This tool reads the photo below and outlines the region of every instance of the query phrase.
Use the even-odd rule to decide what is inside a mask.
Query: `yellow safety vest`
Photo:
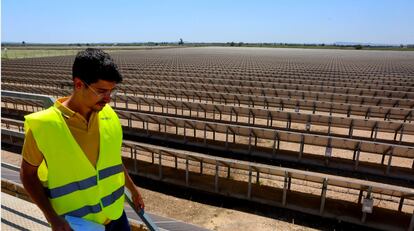
[[[95,168],[90,162],[72,135],[60,111],[54,105],[48,109],[25,116],[25,129],[31,129],[39,150],[44,154],[44,160],[38,170],[39,178],[45,177],[47,181],[47,192],[50,202],[57,214],[62,216],[69,215],[82,218],[102,224],[108,219],[115,220],[122,215],[124,203],[124,191],[125,179],[121,156],[122,134],[122,128],[118,117],[110,106],[106,105],[98,114],[100,137],[99,157]]]

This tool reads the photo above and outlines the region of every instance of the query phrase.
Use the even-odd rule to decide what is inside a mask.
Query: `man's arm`
[[[30,164],[23,159],[21,164],[20,177],[22,182],[25,189],[32,199],[41,210],[52,227],[52,230],[61,231],[68,231],[72,230],[67,222],[55,212],[49,201],[49,200],[44,190],[44,188],[37,175],[38,166],[34,166]]]
[[[138,209],[136,210],[144,209],[145,206],[141,195],[139,191],[138,192],[138,187],[134,184],[128,173],[128,170],[123,166],[125,178],[125,185],[131,193],[132,199],[133,203],[134,201],[135,209]]]

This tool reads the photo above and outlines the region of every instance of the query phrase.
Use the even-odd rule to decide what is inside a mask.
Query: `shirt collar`
[[[62,115],[68,118],[74,116],[76,112],[75,112],[62,104],[65,101],[70,97],[63,97],[58,99],[57,99],[54,104],[54,108],[55,106],[60,112],[61,110]]]

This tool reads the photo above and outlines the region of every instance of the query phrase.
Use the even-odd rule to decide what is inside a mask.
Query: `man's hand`
[[[137,211],[141,211],[140,210],[145,208],[145,205],[142,197],[137,188],[138,187],[132,187],[135,189],[131,191],[132,199],[133,202],[135,206],[135,208]]]
[[[132,180],[129,175],[127,170],[124,165],[125,183],[125,185],[130,192],[131,193],[132,201],[136,210],[139,211],[145,207],[143,199],[137,187]]]
[[[60,217],[57,217],[53,219],[50,219],[51,227],[53,231],[73,231],[73,230],[70,226],[68,222],[64,219]]]

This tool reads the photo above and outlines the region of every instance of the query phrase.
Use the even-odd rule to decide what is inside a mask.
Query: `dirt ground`
[[[317,230],[296,224],[294,220],[285,221],[284,218],[280,218],[280,220],[236,210],[213,206],[200,203],[185,199],[179,198],[143,188],[140,189],[146,204],[146,210],[151,213],[179,220],[197,225],[208,229],[215,230],[229,231],[232,230],[261,230],[265,231],[276,230]],[[16,165],[20,165],[21,161],[21,156],[7,151],[2,150],[1,161],[7,163]]]

